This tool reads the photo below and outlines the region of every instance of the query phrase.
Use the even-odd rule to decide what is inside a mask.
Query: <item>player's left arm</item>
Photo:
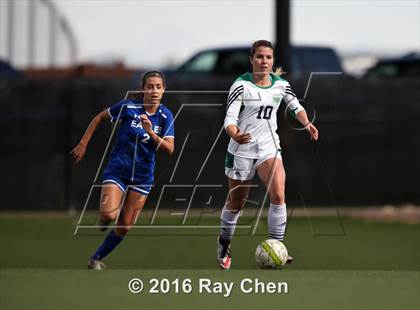
[[[287,81],[286,84],[284,98],[283,98],[287,105],[287,108],[292,115],[303,125],[310,135],[311,139],[317,141],[319,136],[318,130],[309,120],[306,112],[304,108],[300,103],[293,91],[289,83]]]
[[[174,135],[166,135],[167,130],[164,128],[165,137],[161,137],[152,130],[152,124],[150,120],[148,119],[147,115],[144,114],[140,116],[143,129],[148,133],[150,137],[154,142],[157,147],[157,150],[161,150],[165,151],[170,155],[172,155],[174,151]]]
[[[305,110],[302,110],[296,114],[296,118],[305,128],[309,133],[311,137],[311,140],[313,140],[317,141],[319,135],[318,130],[309,120],[307,116],[307,114]]]

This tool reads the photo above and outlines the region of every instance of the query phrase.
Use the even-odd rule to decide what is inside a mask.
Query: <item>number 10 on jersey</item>
[[[262,119],[260,118],[266,119],[270,119],[273,110],[273,106],[269,106],[270,105],[266,106],[260,106],[260,108],[257,115],[257,119]]]

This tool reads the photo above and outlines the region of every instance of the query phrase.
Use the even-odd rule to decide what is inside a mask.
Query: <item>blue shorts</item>
[[[140,193],[144,195],[149,195],[153,182],[153,174],[134,177],[133,179],[129,178],[122,177],[110,172],[105,171],[103,175],[103,184],[111,183],[115,184],[124,192],[128,190],[135,191]]]

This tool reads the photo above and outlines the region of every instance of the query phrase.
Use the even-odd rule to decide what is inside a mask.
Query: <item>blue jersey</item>
[[[155,114],[150,114],[145,111],[142,100],[123,100],[110,107],[108,111],[112,121],[121,120],[117,141],[112,153],[107,167],[104,172],[104,179],[113,179],[128,180],[132,183],[153,183],[153,177],[156,154],[156,143],[151,139],[149,134],[142,128],[140,115],[145,114],[147,115],[152,124],[152,130],[159,136],[163,138],[168,137],[174,137],[174,131],[173,116],[170,110],[162,104],[160,104]]]

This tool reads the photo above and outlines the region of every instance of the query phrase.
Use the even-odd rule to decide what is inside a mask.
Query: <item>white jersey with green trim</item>
[[[263,87],[253,84],[252,73],[247,73],[240,76],[233,84],[230,89],[227,104],[226,116],[224,122],[225,129],[232,124],[238,126],[241,133],[249,133],[251,136],[251,141],[246,144],[239,144],[231,138],[228,147],[228,152],[236,156],[258,159],[269,154],[275,154],[280,147],[280,141],[277,132],[277,111],[282,101],[286,104],[288,109],[294,116],[304,109],[297,99],[291,88],[289,83],[285,80],[273,74],[270,74],[271,86]]]

